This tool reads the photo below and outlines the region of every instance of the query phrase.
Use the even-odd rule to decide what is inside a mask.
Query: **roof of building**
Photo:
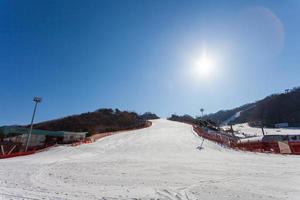
[[[3,126],[1,127],[0,128],[0,133],[2,133],[6,136],[13,136],[17,135],[28,134],[29,132],[29,128],[21,126]],[[63,131],[51,131],[45,130],[33,129],[32,132],[32,134],[37,135],[44,135],[56,137],[63,137],[64,133]]]

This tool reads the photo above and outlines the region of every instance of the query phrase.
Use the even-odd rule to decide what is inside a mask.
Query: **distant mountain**
[[[231,118],[233,120],[229,120],[229,123],[241,123],[250,122],[254,125],[258,125],[262,124],[265,126],[273,127],[277,123],[288,122],[290,126],[300,126],[300,87],[298,87],[290,90],[286,90],[285,93],[278,94],[274,94],[267,97],[254,103],[249,104],[230,110],[220,111],[216,113],[207,115],[204,118],[212,120],[220,124],[227,121]]]
[[[65,131],[84,132],[88,132],[91,134],[111,131],[115,131],[134,128],[143,127],[145,124],[147,119],[143,116],[141,116],[134,112],[122,111],[115,109],[116,110],[110,109],[100,109],[93,112],[89,112],[70,116],[59,119],[44,122],[33,125],[35,129],[37,129],[57,131],[61,130]]]
[[[247,110],[254,107],[255,105],[255,103],[249,103],[251,104],[246,104],[242,106],[229,110],[221,110],[217,112],[212,114],[206,115],[202,118],[207,119],[208,119],[217,123],[218,124],[222,124],[226,123],[226,124],[234,121],[241,116],[241,112],[245,110]]]

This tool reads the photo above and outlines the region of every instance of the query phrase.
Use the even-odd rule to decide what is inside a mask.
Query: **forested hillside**
[[[287,90],[283,93],[279,94],[274,94],[267,97],[252,104],[248,104],[244,106],[230,110],[224,111],[220,111],[216,113],[204,117],[210,119],[219,123],[229,118],[237,112],[241,110],[240,116],[233,121],[233,123],[237,123],[252,122],[251,125],[258,125],[262,124],[265,126],[273,127],[276,123],[288,122],[290,126],[300,126],[300,87]]]
[[[84,113],[77,115],[70,116],[55,120],[43,122],[38,124],[34,125],[34,128],[39,129],[58,131],[58,130],[69,131],[81,132],[98,133],[110,131],[114,131],[135,128],[142,127],[146,124],[146,119],[142,116],[141,116],[134,112],[122,111],[115,109],[116,110],[110,109],[100,109],[96,111]]]
[[[168,118],[168,120],[182,122],[186,123],[199,125],[201,127],[210,127],[212,129],[216,129],[217,124],[213,121],[209,120],[205,120],[200,117],[196,118],[195,118],[191,116],[186,114],[181,116],[181,115],[172,114],[171,117]]]
[[[247,110],[255,105],[256,104],[252,103],[250,104],[246,104],[242,106],[229,110],[221,110],[215,113],[207,115],[204,116],[204,119],[208,119],[213,121],[217,123],[218,124],[220,124],[228,119],[234,115],[238,112],[240,111]]]
[[[155,114],[150,112],[146,112],[140,116],[142,119],[147,120],[159,119],[159,117]]]

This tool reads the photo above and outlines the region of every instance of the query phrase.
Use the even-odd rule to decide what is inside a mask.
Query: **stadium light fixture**
[[[202,118],[203,118],[203,114],[204,110],[202,107],[200,110]]]
[[[41,103],[42,99],[41,97],[34,97],[33,100],[35,103],[35,105],[33,115],[31,121],[31,123],[29,133],[27,138],[26,149],[25,147],[25,152],[27,152],[31,136],[32,132],[34,119],[37,107],[37,104],[40,103]]]

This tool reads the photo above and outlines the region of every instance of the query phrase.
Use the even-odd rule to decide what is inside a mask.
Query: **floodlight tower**
[[[41,102],[42,100],[42,98],[40,97],[34,97],[33,100],[35,103],[34,111],[33,114],[32,118],[29,132],[26,145],[25,152],[27,152],[31,136],[33,127],[33,123],[37,107],[37,104]]]
[[[203,114],[204,110],[202,107],[200,110],[202,115],[202,119],[203,118]]]

